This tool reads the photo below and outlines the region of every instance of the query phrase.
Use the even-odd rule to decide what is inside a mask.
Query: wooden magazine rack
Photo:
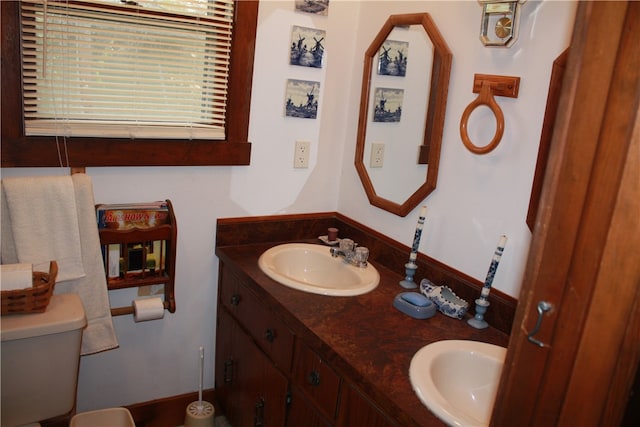
[[[100,229],[99,233],[103,254],[108,289],[112,290],[162,284],[164,285],[164,308],[173,314],[176,308],[174,292],[177,228],[174,212],[170,200],[166,200],[169,215],[167,223],[149,228],[136,228],[123,230],[105,229]],[[114,250],[112,245],[119,245],[120,249],[119,259],[117,261],[120,267],[117,276],[111,278],[110,269],[110,249]],[[132,306],[111,308],[111,314],[115,316],[129,314],[133,314],[134,310]],[[155,265],[150,266],[147,262],[149,255],[159,249],[159,253],[154,254]],[[135,269],[130,269],[134,251],[137,258]]]

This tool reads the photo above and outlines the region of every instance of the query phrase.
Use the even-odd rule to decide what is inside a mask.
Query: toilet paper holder
[[[135,314],[135,310],[132,302],[131,306],[116,307],[112,307],[111,310],[111,315],[114,316],[127,315],[131,315]],[[173,312],[169,310],[169,302],[167,301],[163,301],[163,306],[164,310],[168,310],[171,312]]]
[[[177,232],[177,225],[171,201],[166,199],[168,218],[166,223],[148,228],[117,229],[103,228],[99,229],[100,245],[101,243],[108,291],[127,288],[138,288],[149,285],[163,285],[164,289],[163,302],[163,308],[171,313],[175,313],[176,305],[174,292]],[[159,246],[161,260],[156,260],[158,267],[151,267],[151,271],[147,269],[146,249],[141,249],[143,254],[141,264],[130,270],[135,270],[141,266],[141,273],[130,274],[129,268],[131,263],[127,263],[130,245],[143,246],[155,246],[155,242],[161,242]],[[109,274],[110,259],[110,247],[115,244],[124,260],[124,274],[121,268],[119,276],[115,277]],[[111,307],[111,316],[130,315],[135,314],[133,303],[128,306],[116,307]]]

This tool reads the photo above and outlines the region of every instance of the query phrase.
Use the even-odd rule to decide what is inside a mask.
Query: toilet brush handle
[[[204,347],[200,346],[199,352],[200,360],[199,372],[200,376],[199,379],[198,400],[198,406],[201,411],[202,407],[202,398],[203,380],[204,358]]]

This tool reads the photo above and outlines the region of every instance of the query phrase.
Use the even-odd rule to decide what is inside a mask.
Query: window
[[[223,139],[233,7],[232,0],[160,1],[139,1],[125,7],[112,8],[108,5],[121,6],[121,0],[106,0],[90,3],[55,2],[42,0],[30,1],[22,0],[21,4],[22,24],[22,38],[23,94],[26,135],[48,135],[130,137],[159,137]]]
[[[35,1],[2,2],[2,166],[58,166],[183,165],[249,164],[250,146],[247,140],[257,5],[257,1],[204,0],[76,1]]]

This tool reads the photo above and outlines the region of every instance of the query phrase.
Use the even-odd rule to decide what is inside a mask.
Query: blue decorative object
[[[417,254],[421,237],[422,231],[424,225],[426,214],[426,205],[422,206],[414,236],[409,262],[414,264],[417,258]]]
[[[394,307],[400,311],[416,319],[426,319],[434,316],[436,312],[436,307],[433,302],[421,294],[416,292],[404,292],[397,295],[394,300]]]
[[[417,288],[417,284],[413,280],[414,275],[417,268],[417,265],[411,262],[405,264],[405,279],[399,282],[402,287],[408,289],[412,289]]]
[[[507,239],[506,235],[502,235],[495,251],[479,298],[475,300],[475,314],[474,318],[468,320],[467,323],[471,326],[477,329],[483,329],[488,327],[488,323],[484,320],[484,316],[490,304],[488,298],[492,284],[494,278],[506,244]]]
[[[447,286],[437,286],[427,279],[423,279],[420,284],[420,292],[432,301],[433,301],[439,311],[448,316],[453,318],[460,319],[464,316],[468,309],[468,302],[460,298]]]
[[[488,300],[480,298],[475,300],[475,313],[474,317],[468,320],[467,323],[471,326],[477,329],[483,329],[488,327],[488,323],[484,319],[484,314],[490,304]]]
[[[507,238],[505,235],[502,235],[494,253],[483,287],[481,293],[481,298],[487,299],[502,255],[506,244]]]
[[[422,206],[414,236],[411,252],[410,253],[409,262],[405,264],[405,279],[399,282],[401,286],[407,289],[413,289],[418,287],[413,280],[417,267],[416,263],[417,255],[423,227],[426,215],[426,205]]]

